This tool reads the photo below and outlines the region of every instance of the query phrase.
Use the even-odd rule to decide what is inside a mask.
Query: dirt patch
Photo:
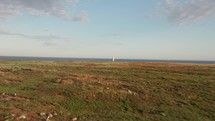
[[[0,72],[2,72],[6,73],[11,71],[11,70],[3,68],[0,68]]]
[[[2,82],[5,84],[17,84],[21,82],[20,80],[3,80]]]
[[[55,83],[66,84],[79,84],[84,85],[88,87],[92,87],[99,92],[104,93],[121,94],[134,94],[134,95],[138,92],[140,92],[136,89],[134,88],[137,88],[128,83],[124,81],[116,80],[114,80],[110,78],[97,77],[88,75],[72,75],[74,76],[69,76],[57,79],[55,82]],[[92,98],[95,98],[95,96],[92,96]],[[87,94],[88,96],[90,95],[88,94]],[[95,87],[97,88],[94,88]]]
[[[26,121],[49,121],[53,119],[56,119],[58,115],[57,113],[52,111],[51,113],[47,113],[41,112],[39,111],[44,110],[42,108],[39,110],[39,109],[31,111],[32,112],[26,112],[18,108],[14,108],[11,110],[6,114],[2,115],[2,120],[0,116],[0,121],[6,120],[9,121],[21,121],[25,120]],[[46,108],[48,108],[47,106]],[[1,113],[0,115],[1,117]],[[47,120],[48,118],[49,120]]]
[[[15,108],[11,110],[11,114],[14,114],[14,116],[18,116],[17,117],[22,114],[22,110],[18,108]]]
[[[33,71],[33,69],[25,68],[21,68],[22,71],[29,71],[29,72]]]
[[[63,84],[73,84],[74,82],[74,80],[67,78],[60,78],[62,79],[58,79],[54,82],[58,83]]]
[[[57,83],[66,84],[83,83],[91,83],[103,81],[106,79],[101,77],[96,77],[84,75],[72,75],[74,76],[69,76],[57,79],[55,82]]]
[[[20,96],[17,96],[16,92],[15,94],[8,94],[2,93],[0,96],[0,100],[5,101],[30,101],[30,99]]]
[[[47,121],[47,117],[51,114],[52,115],[51,120],[54,118],[56,118],[56,115],[53,115],[56,113],[52,111],[48,112],[50,113],[41,112],[45,109],[42,108],[48,108],[46,109],[53,110],[49,108],[52,108],[48,106],[45,107],[31,111],[31,112],[26,113],[27,120],[32,121]],[[50,121],[49,119],[48,121]]]
[[[123,84],[123,82],[118,80],[114,80],[107,78],[102,77],[98,77],[87,75],[72,75],[74,76],[69,76],[57,79],[55,82],[57,83],[64,84],[95,84],[107,87],[112,86],[117,86]]]
[[[92,67],[96,67],[98,65],[94,64],[86,64],[85,67],[92,68]]]

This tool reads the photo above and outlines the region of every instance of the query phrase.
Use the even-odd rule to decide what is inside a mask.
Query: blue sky
[[[117,58],[144,59],[162,59],[185,60],[215,60],[215,37],[214,33],[215,23],[215,0],[44,0],[0,0],[0,56],[24,56],[69,57],[94,58],[110,58],[114,55]]]

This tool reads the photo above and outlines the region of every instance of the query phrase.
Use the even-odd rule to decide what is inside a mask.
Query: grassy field
[[[181,121],[215,121],[215,65],[180,64],[166,63],[128,63],[86,62],[70,61],[72,62],[62,61],[0,61],[0,121],[14,121],[18,120],[41,121],[51,120],[52,121],[118,121]]]

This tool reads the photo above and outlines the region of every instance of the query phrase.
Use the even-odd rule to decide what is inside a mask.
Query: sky
[[[0,0],[0,56],[28,56],[51,57],[64,57],[87,58],[111,58],[113,57],[127,59],[154,59],[177,60],[215,60],[215,0]]]

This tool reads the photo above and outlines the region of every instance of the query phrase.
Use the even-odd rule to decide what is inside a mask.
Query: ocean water
[[[69,58],[47,57],[27,57],[11,56],[0,56],[0,60],[13,60],[24,61],[28,60],[37,61],[92,61],[107,62],[111,62],[112,60],[112,58],[107,59],[105,58]],[[207,61],[191,60],[157,60],[141,59],[115,59],[116,62],[162,62],[179,63],[185,63],[202,64],[215,64],[215,61]]]

